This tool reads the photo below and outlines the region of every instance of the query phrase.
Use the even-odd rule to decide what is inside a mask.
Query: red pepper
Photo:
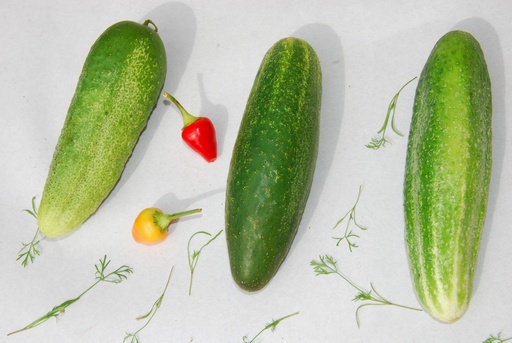
[[[217,156],[217,149],[216,134],[214,126],[210,119],[206,117],[196,117],[187,112],[183,107],[173,96],[168,93],[164,92],[163,96],[172,101],[179,109],[182,115],[184,123],[182,130],[182,139],[191,149],[198,153],[208,162],[212,162],[216,160]]]

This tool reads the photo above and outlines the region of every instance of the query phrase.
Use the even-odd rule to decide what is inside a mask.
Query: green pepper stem
[[[170,94],[164,91],[163,96],[166,98],[170,100],[174,103],[181,113],[183,118],[184,125],[183,128],[187,127],[188,126],[199,119],[199,117],[194,116],[189,113],[185,109],[179,102],[179,101]]]
[[[155,224],[159,227],[162,233],[166,231],[170,225],[172,221],[185,216],[201,212],[202,211],[201,207],[196,209],[190,210],[176,213],[172,214],[167,214],[159,212],[155,212],[153,215],[154,220]]]

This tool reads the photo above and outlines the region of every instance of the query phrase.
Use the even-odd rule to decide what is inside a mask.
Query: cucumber
[[[466,312],[470,301],[482,230],[486,214],[492,163],[492,133],[491,129],[492,113],[491,84],[484,55],[479,44],[473,36],[463,31],[452,31],[443,36],[434,47],[421,74],[416,92],[407,151],[404,187],[404,207],[406,226],[406,245],[413,282],[417,296],[424,309],[436,319],[443,322],[454,322]]]
[[[226,219],[226,236],[232,276],[240,288],[247,291],[261,290],[274,276],[287,255],[297,231],[311,188],[318,150],[322,81],[320,62],[314,50],[306,41],[291,36],[275,43],[265,55],[257,74],[248,100],[233,151],[227,183],[225,215]]]
[[[148,27],[150,21],[140,24],[124,20],[109,27],[96,41],[90,50],[85,62],[61,132],[57,143],[44,189],[38,213],[38,227],[42,234],[51,238],[57,237],[70,233],[94,213],[116,184],[155,105],[164,82],[166,71],[166,56],[163,44],[155,29]]]

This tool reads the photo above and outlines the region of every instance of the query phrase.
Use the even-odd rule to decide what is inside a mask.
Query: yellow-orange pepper
[[[165,240],[168,234],[168,228],[173,221],[184,216],[201,212],[201,209],[197,209],[171,214],[165,214],[158,208],[150,207],[152,208],[147,208],[140,212],[135,221],[132,230],[132,235],[135,241],[142,244],[155,244]]]

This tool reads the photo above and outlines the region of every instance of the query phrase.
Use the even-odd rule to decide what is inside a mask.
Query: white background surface
[[[267,322],[297,311],[301,314],[280,323],[275,333],[265,332],[260,342],[480,342],[502,331],[504,337],[512,337],[512,297],[511,162],[509,155],[511,121],[505,115],[512,104],[508,88],[512,80],[512,2],[506,0],[474,1],[183,1],[23,1],[3,0],[0,6],[0,214],[1,221],[0,342],[121,342],[126,332],[134,332],[142,323],[133,319],[147,312],[161,293],[171,267],[175,270],[162,305],[150,325],[140,335],[140,342],[241,342],[244,335],[254,336]],[[454,28],[468,30],[480,41],[487,59],[493,85],[494,166],[489,205],[472,302],[466,315],[454,324],[441,324],[426,314],[387,306],[367,307],[360,312],[361,328],[357,327],[354,314],[358,304],[351,301],[357,292],[337,276],[315,276],[309,261],[329,252],[338,260],[342,271],[361,287],[368,288],[371,282],[382,295],[398,303],[419,307],[411,285],[403,240],[402,184],[407,138],[390,135],[393,144],[375,152],[364,146],[381,126],[390,99],[407,80],[418,76],[434,44],[443,35]],[[250,89],[263,55],[278,39],[292,35],[304,38],[316,49],[323,67],[324,85],[320,150],[312,192],[294,245],[276,277],[261,291],[250,295],[237,289],[230,274],[224,233],[203,251],[196,269],[192,296],[188,296],[187,238],[202,229],[213,234],[224,229],[224,192],[231,152]],[[211,117],[218,130],[219,160],[209,165],[185,146],[180,139],[181,119],[174,107],[160,100],[116,188],[96,213],[80,229],[64,239],[41,241],[42,255],[24,269],[16,259],[21,243],[30,241],[37,223],[21,209],[29,208],[33,195],[39,202],[56,141],[85,58],[93,42],[109,26],[124,19],[141,22],[148,17],[156,23],[167,50],[168,72],[164,89],[174,94],[190,112]],[[203,214],[177,222],[165,243],[149,247],[136,244],[131,237],[131,226],[139,210],[154,205],[170,213],[201,206]],[[57,321],[53,319],[32,330],[8,337],[6,333],[23,327],[62,302],[78,295],[94,281],[94,264],[107,253],[113,268],[127,263],[135,272],[118,285],[102,283],[68,309]],[[360,184],[363,188],[356,219],[369,230],[359,232],[358,247],[351,254],[345,245],[336,246],[331,228],[353,206]],[[396,123],[401,132],[408,133],[416,80],[403,91],[397,104]]]

